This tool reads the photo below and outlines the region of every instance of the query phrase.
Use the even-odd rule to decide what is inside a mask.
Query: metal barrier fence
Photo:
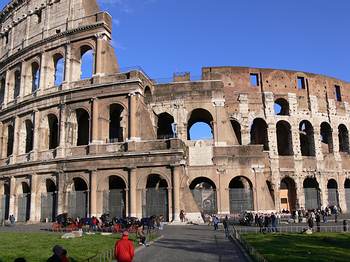
[[[272,227],[259,229],[261,228],[257,227],[247,227],[249,226],[243,227],[239,227],[239,226],[235,228],[240,234],[253,233],[267,233],[271,232],[282,233],[299,233],[304,231],[309,228],[307,225],[302,225],[298,226],[292,225],[282,225],[284,226],[279,226],[275,228],[278,230],[273,230]],[[319,228],[315,225],[312,230],[314,232],[328,232],[332,233],[349,232],[350,226],[348,225],[326,225],[322,224]]]
[[[233,238],[237,240],[248,253],[254,260],[254,261],[261,262],[268,262],[258,251],[244,240],[241,236],[239,231],[237,230],[236,230],[235,226],[232,226],[231,234]]]

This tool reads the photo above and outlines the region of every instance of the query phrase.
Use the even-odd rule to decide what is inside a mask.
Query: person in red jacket
[[[119,262],[132,262],[134,255],[134,247],[132,241],[131,242],[128,238],[128,232],[126,231],[124,231],[122,235],[122,239],[118,240],[115,245],[115,259]]]

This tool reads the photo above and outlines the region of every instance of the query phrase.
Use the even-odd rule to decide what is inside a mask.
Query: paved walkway
[[[135,257],[134,262],[162,261],[173,262],[180,262],[184,261],[188,262],[195,261],[208,261],[213,262],[218,261],[222,262],[231,261],[247,261],[235,244],[225,238],[223,230],[215,231],[210,227],[201,225],[199,226],[166,226],[162,233],[164,237],[156,242],[152,245],[137,252]]]

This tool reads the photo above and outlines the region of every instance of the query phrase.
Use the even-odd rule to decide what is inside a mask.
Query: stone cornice
[[[103,27],[109,31],[110,33],[110,30],[106,25],[104,22],[99,22],[89,25],[88,25],[73,29],[53,35],[37,42],[33,43],[33,44],[28,46],[8,57],[0,61],[0,68],[2,68],[13,60],[23,55],[27,52],[35,48],[37,48],[48,43],[64,37],[72,35],[81,32],[87,31],[101,27]]]

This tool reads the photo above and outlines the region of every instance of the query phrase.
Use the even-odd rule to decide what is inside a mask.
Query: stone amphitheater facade
[[[140,69],[120,70],[111,42],[112,19],[108,13],[100,11],[95,0],[13,0],[0,12],[0,217],[7,219],[12,213],[20,221],[35,222],[52,219],[58,214],[66,212],[71,216],[98,216],[107,212],[113,215],[139,217],[162,214],[170,221],[179,219],[180,210],[185,210],[189,219],[198,220],[206,213],[235,214],[245,210],[294,210],[300,208],[309,209],[337,205],[345,212],[350,208],[349,114],[350,84],[334,78],[308,73],[283,70],[236,67],[204,67],[200,81],[192,81],[189,73],[175,74],[173,80],[163,85],[151,79]],[[204,140],[191,140],[191,127],[197,123],[204,123],[211,129],[212,138]],[[84,55],[89,53],[93,55],[92,76],[82,79]]]

